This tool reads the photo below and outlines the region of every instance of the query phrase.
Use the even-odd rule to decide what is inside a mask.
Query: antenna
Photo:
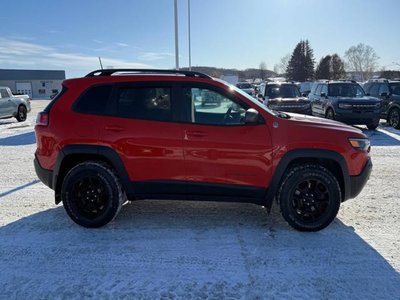
[[[98,57],[101,69],[103,70],[103,67],[100,55],[99,57]]]

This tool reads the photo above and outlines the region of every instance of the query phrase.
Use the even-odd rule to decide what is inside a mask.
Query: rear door
[[[312,113],[315,115],[320,115],[322,114],[321,107],[321,102],[320,100],[321,96],[320,97],[321,92],[322,84],[319,84],[316,88],[314,92],[310,98],[312,107]]]
[[[101,143],[107,144],[117,151],[123,162],[134,189],[135,195],[180,194],[184,195],[185,177],[183,154],[183,125],[177,122],[175,105],[176,89],[172,83],[164,82],[140,83],[134,82],[118,84],[114,88],[109,115],[104,118],[100,136]]]
[[[271,160],[272,146],[270,133],[265,123],[248,125],[244,123],[245,112],[249,105],[235,97],[211,86],[201,86],[193,84],[182,87],[182,101],[186,108],[188,122],[184,126],[184,152],[188,194],[197,195],[216,195],[241,197],[255,197],[257,193],[263,193],[268,186],[271,178]],[[201,106],[203,94],[211,94],[220,99],[220,104]]]

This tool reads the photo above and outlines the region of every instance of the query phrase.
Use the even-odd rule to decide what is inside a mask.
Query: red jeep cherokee
[[[270,110],[243,91],[222,81],[201,73],[188,71],[112,69],[95,71],[82,78],[64,80],[62,92],[38,115],[36,127],[37,148],[34,161],[36,172],[41,181],[54,190],[56,205],[62,201],[65,209],[74,222],[86,227],[100,227],[114,219],[124,202],[142,199],[175,199],[248,202],[263,205],[269,210],[275,198],[285,220],[296,229],[306,231],[317,231],[329,225],[337,214],[341,202],[357,196],[369,178],[372,166],[369,154],[370,146],[369,140],[360,130],[335,121]]]

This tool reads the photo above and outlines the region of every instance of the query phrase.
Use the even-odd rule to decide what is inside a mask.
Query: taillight
[[[48,126],[49,120],[49,116],[47,112],[39,112],[36,119],[36,125],[41,126]]]

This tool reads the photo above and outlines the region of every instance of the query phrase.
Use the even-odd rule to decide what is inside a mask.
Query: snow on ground
[[[101,229],[85,229],[74,224],[67,216],[62,206],[55,206],[52,191],[37,180],[32,163],[35,146],[33,123],[36,113],[46,103],[33,101],[34,111],[25,123],[16,123],[12,119],[0,121],[0,299],[80,299],[84,298],[103,299],[149,299],[153,298],[210,299],[260,299],[264,298],[281,299],[299,298],[304,299],[400,299],[400,184],[400,132],[383,125],[376,132],[364,130],[371,138],[374,169],[368,184],[358,197],[343,204],[337,219],[325,230],[315,233],[301,233],[293,230],[283,221],[275,208],[270,216],[260,207],[248,204],[237,204],[170,201],[140,201],[125,205],[114,222]]]

